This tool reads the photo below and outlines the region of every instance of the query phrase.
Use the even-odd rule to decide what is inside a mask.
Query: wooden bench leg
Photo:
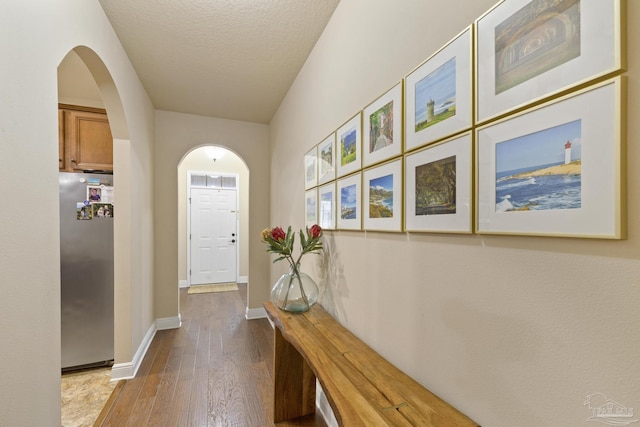
[[[315,375],[293,345],[284,339],[279,328],[275,328],[275,335],[274,346],[275,350],[274,361],[274,422],[276,423],[311,414],[315,412]]]

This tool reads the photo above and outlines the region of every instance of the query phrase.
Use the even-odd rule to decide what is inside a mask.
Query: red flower
[[[281,242],[285,240],[286,236],[286,234],[282,228],[278,226],[271,230],[271,237],[276,241]]]
[[[320,237],[322,233],[322,229],[319,225],[315,224],[309,229],[311,236],[315,239]]]

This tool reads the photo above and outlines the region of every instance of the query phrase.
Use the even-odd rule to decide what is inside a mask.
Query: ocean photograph
[[[539,210],[576,209],[581,207],[582,194],[581,169],[581,119],[496,144],[496,212]]]
[[[393,218],[393,174],[388,175],[370,180],[369,185],[369,218]]]
[[[356,160],[356,128],[354,127],[341,135],[341,166],[344,166]]]
[[[333,192],[329,191],[328,192],[322,193],[320,197],[320,225],[324,228],[333,228]]]
[[[340,199],[341,213],[341,218],[346,220],[347,219],[356,219],[357,215],[356,194],[357,187],[354,183],[353,185],[347,186],[341,189]]]
[[[415,84],[415,132],[417,132],[449,118],[456,114],[456,58],[454,57]]]

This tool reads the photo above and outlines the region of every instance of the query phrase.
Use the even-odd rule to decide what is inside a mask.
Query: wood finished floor
[[[246,285],[239,284],[239,291],[187,295],[187,289],[180,289],[182,328],[157,332],[134,379],[123,381],[118,385],[96,422],[95,427],[140,427],[145,426],[162,427],[185,426],[258,427],[274,425],[272,417],[273,331],[267,319],[246,321],[244,317],[246,302]],[[278,427],[327,427],[319,416],[310,416],[293,422],[277,423]]]

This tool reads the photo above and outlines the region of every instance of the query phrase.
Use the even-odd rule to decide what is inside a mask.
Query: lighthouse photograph
[[[456,114],[456,58],[454,57],[415,84],[415,133],[428,127],[452,117]]]
[[[496,144],[495,150],[496,162],[496,212],[537,210],[579,209],[582,203],[581,154],[581,119]]]

